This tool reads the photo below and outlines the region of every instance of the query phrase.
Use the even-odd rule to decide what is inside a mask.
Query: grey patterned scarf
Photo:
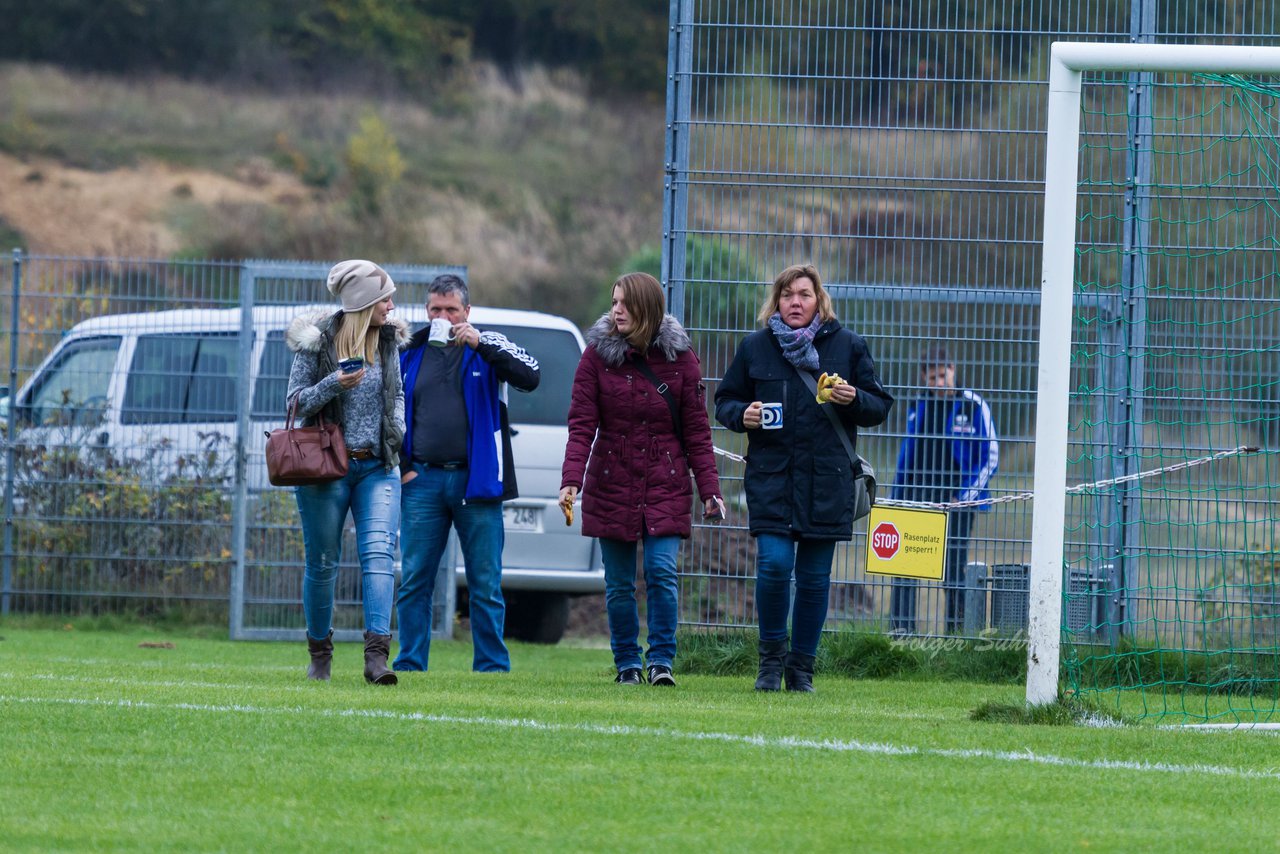
[[[794,329],[786,325],[779,313],[774,313],[768,320],[768,325],[781,347],[784,356],[794,367],[815,370],[819,369],[819,357],[813,345],[813,340],[823,323],[821,315],[816,313],[812,322],[806,327]]]

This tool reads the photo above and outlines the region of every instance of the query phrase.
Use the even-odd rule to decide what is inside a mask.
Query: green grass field
[[[1021,726],[972,722],[968,713],[983,702],[1021,702],[1021,687],[819,677],[817,696],[755,695],[748,678],[681,675],[676,690],[615,687],[606,648],[514,646],[511,675],[472,675],[467,643],[436,644],[431,674],[409,676],[391,690],[363,684],[357,645],[339,645],[332,684],[307,684],[302,644],[239,643],[138,629],[117,632],[39,630],[0,624],[0,850],[457,850],[512,851],[687,850],[1030,851],[1270,850],[1280,806],[1280,739],[1268,733],[1183,731],[1146,726],[1102,728]]]

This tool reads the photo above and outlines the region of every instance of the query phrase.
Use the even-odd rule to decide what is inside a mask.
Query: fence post
[[[11,595],[13,587],[14,535],[13,529],[14,523],[15,415],[14,404],[17,392],[18,335],[20,321],[20,294],[22,250],[16,247],[13,251],[12,296],[10,331],[9,375],[8,386],[9,409],[6,419],[4,502],[3,565],[0,587],[0,615],[8,615],[11,607]]]
[[[667,311],[685,323],[684,302],[687,273],[687,249],[689,142],[692,95],[692,51],[693,0],[672,0],[670,10],[665,148],[663,230],[661,257],[661,279],[667,295]]]
[[[250,425],[249,420],[253,388],[252,379],[252,359],[254,347],[254,322],[253,318],[255,273],[247,264],[240,269],[240,298],[241,320],[238,355],[238,373],[240,381],[236,403],[236,426],[234,470],[234,487],[231,549],[234,560],[229,593],[229,635],[232,640],[242,639],[245,586],[245,550],[248,520],[247,450]]]

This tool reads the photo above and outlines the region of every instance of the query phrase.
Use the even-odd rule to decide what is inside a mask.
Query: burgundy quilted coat
[[[701,499],[720,495],[700,366],[687,334],[674,316],[666,315],[645,358],[654,374],[670,387],[683,421],[683,448],[675,435],[670,408],[651,381],[634,366],[638,353],[622,336],[612,332],[607,314],[588,331],[586,350],[577,368],[568,418],[569,435],[560,485],[578,487],[581,493],[582,531],[584,535],[636,542],[644,535],[689,537],[691,526],[692,492],[689,472],[693,471]]]

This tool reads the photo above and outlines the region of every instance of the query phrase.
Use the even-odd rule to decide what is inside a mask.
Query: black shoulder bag
[[[874,470],[866,460],[856,453],[842,424],[829,404],[818,404],[829,419],[852,464],[855,491],[854,520],[857,521],[868,515],[875,503],[876,483]],[[796,372],[809,390],[817,398],[817,384],[812,374],[795,367]]]
[[[639,358],[634,361],[637,369],[646,376],[666,402],[669,407],[674,427],[674,433],[683,449],[683,429],[678,407],[668,385],[660,380],[644,360]]]

